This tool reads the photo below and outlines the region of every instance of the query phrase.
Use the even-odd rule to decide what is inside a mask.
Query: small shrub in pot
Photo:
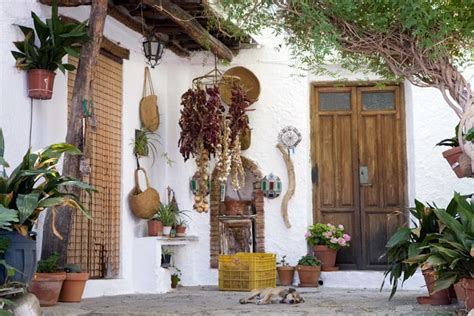
[[[63,283],[66,277],[66,273],[59,270],[58,264],[59,258],[59,254],[54,252],[51,256],[44,260],[39,260],[37,268],[37,272],[34,276],[29,289],[31,293],[37,297],[41,306],[53,306],[57,304]]]
[[[59,301],[64,302],[80,302],[85,288],[86,283],[89,278],[89,273],[82,272],[79,265],[69,264],[65,266],[64,270],[66,273],[66,279],[64,280],[62,288],[60,294]]]
[[[283,255],[280,261],[277,262],[277,270],[279,278],[279,284],[282,286],[292,285],[293,283],[295,267],[294,266],[290,266],[288,262],[286,260],[286,255]]]
[[[301,257],[296,268],[297,270],[300,281],[300,285],[298,286],[305,287],[317,287],[319,280],[321,268],[321,263],[315,256],[311,255],[308,255]]]

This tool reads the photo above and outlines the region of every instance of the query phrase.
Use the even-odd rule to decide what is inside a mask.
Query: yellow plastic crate
[[[276,287],[276,255],[269,253],[238,253],[234,255],[219,255],[219,290],[228,291],[248,291],[259,288]]]

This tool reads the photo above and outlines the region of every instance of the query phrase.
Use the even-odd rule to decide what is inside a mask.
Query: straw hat
[[[258,99],[260,92],[260,83],[258,79],[253,72],[246,68],[241,66],[237,66],[229,69],[225,72],[223,76],[229,76],[236,77],[240,78],[239,83],[247,93],[247,96],[250,100],[255,101]],[[220,89],[221,97],[225,103],[230,105],[232,101],[231,102],[232,92],[231,94],[233,84],[232,80],[222,80],[219,85]]]

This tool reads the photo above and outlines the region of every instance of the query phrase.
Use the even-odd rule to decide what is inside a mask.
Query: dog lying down
[[[289,304],[297,304],[305,301],[294,288],[285,289],[281,288],[266,288],[264,289],[256,289],[252,290],[250,295],[248,298],[240,299],[240,304],[246,304],[251,303],[259,305],[263,305],[276,303]]]

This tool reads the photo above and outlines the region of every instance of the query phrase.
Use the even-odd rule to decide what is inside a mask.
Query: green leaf
[[[15,210],[6,208],[1,205],[0,206],[0,229],[11,231],[11,227],[13,223],[17,223],[18,221],[18,212]]]
[[[426,263],[434,267],[448,263],[440,256],[436,255],[431,255],[427,258]]]
[[[63,64],[63,67],[68,71],[74,71],[76,68],[74,65],[70,64]]]
[[[22,194],[19,194],[16,200],[16,204],[18,208],[19,214],[19,224],[22,225],[27,220],[29,216],[33,214],[38,205],[39,193],[31,193],[26,195]]]
[[[3,159],[4,155],[5,145],[4,140],[3,131],[1,127],[0,130],[0,157],[2,157]]]
[[[437,280],[435,281],[435,285],[433,290],[433,294],[434,293],[441,290],[449,288],[450,286],[454,284],[457,278],[457,275],[454,273],[446,273],[446,274],[438,276]]]
[[[36,13],[32,12],[31,11],[31,15],[33,19],[36,32],[41,43],[41,45],[44,45],[46,42],[49,34],[48,33],[48,26],[38,17]]]
[[[78,58],[79,58],[80,54],[80,51],[76,49],[69,47],[64,47],[64,49],[68,55]]]
[[[389,248],[393,247],[403,242],[404,242],[408,241],[411,234],[411,229],[407,227],[402,227],[397,230],[397,231],[390,239],[387,243],[385,247]]]
[[[42,200],[38,203],[38,207],[41,208],[47,208],[61,205],[65,203],[66,199],[65,197],[54,197],[52,198],[47,198]]]

